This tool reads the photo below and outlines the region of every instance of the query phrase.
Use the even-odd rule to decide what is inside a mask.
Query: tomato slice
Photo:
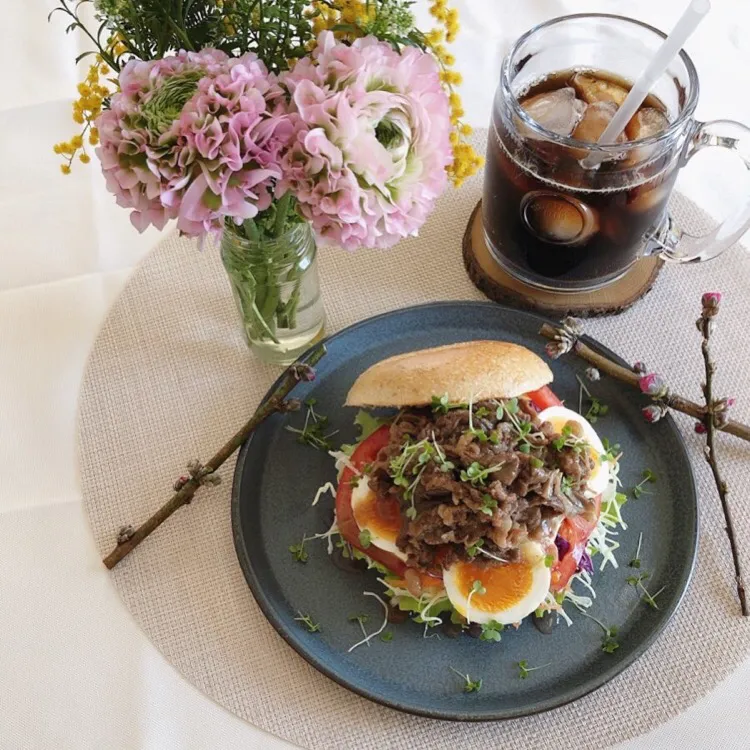
[[[573,518],[564,519],[557,534],[568,543],[569,547],[552,568],[551,579],[551,591],[556,592],[564,590],[577,570],[591,534],[598,523],[601,505],[601,495],[597,495],[594,499],[594,512],[589,516],[582,514]]]
[[[405,563],[395,555],[372,545],[364,549],[359,540],[360,529],[354,517],[351,502],[352,490],[351,481],[355,475],[354,471],[349,467],[345,467],[339,480],[336,498],[336,512],[338,528],[346,541],[375,561],[380,563],[397,575],[402,576],[406,569]],[[382,448],[388,444],[390,430],[389,425],[384,425],[374,432],[356,448],[350,459],[350,463],[357,469],[361,470],[368,464],[373,462]]]
[[[559,406],[563,403],[548,386],[544,386],[537,390],[529,392],[525,394],[531,401],[534,405],[540,411],[552,406]]]

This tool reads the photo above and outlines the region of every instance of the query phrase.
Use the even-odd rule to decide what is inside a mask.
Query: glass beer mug
[[[597,289],[621,277],[638,258],[657,253],[671,261],[691,262],[713,258],[737,241],[750,225],[750,198],[706,237],[695,237],[680,229],[668,215],[667,204],[679,170],[701,149],[715,145],[737,152],[750,168],[750,129],[733,121],[698,122],[693,116],[699,97],[698,75],[691,60],[684,50],[672,63],[614,145],[596,145],[596,141],[665,37],[662,32],[632,19],[610,15],[581,14],[554,19],[527,32],[514,45],[504,61],[489,133],[482,208],[484,233],[493,256],[506,271],[531,285],[564,293]]]

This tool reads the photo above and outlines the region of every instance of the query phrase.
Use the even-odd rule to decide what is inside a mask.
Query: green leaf
[[[306,563],[308,560],[308,554],[304,546],[307,540],[304,536],[302,540],[299,544],[294,544],[289,546],[288,549],[295,561],[302,563]]]
[[[479,639],[485,641],[497,642],[501,641],[501,633],[503,629],[503,625],[494,621],[482,625],[482,631]]]
[[[357,442],[360,442],[367,438],[383,425],[388,423],[390,420],[386,418],[379,418],[372,415],[364,410],[359,410],[354,419],[354,423],[359,429],[359,433]]]
[[[363,548],[368,549],[372,542],[371,532],[367,529],[361,529],[359,536],[359,541]]]

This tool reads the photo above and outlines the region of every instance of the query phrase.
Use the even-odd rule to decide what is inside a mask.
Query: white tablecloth
[[[0,631],[3,635],[0,650],[0,748],[85,749],[92,748],[283,748],[290,747],[229,715],[180,678],[138,630],[117,597],[96,554],[81,506],[74,448],[76,401],[86,358],[103,319],[134,266],[161,236],[153,230],[139,236],[105,189],[98,167],[77,165],[72,176],[62,177],[50,145],[73,134],[69,111],[79,73],[71,62],[84,43],[75,35],[64,35],[62,18],[45,23],[54,0],[3,3],[1,63],[3,96],[0,102],[0,207],[3,231],[0,272]],[[455,50],[465,77],[464,94],[470,123],[486,125],[500,60],[512,39],[535,23],[558,15],[585,10],[629,14],[665,29],[674,22],[686,0],[473,0],[457,0],[464,28]],[[698,117],[750,120],[750,5],[744,0],[714,0],[712,13],[687,46],[701,75],[702,94]],[[654,748],[750,748],[750,725],[747,721],[750,660],[697,705],[648,735],[621,745],[619,749]],[[717,216],[727,206],[727,188],[747,195],[747,172],[729,157],[704,152],[685,172],[678,186]],[[420,15],[427,5],[419,0]]]

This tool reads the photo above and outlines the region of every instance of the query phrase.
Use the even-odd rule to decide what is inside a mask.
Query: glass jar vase
[[[325,314],[321,297],[316,258],[316,242],[310,225],[304,221],[292,225],[277,237],[248,237],[241,227],[227,222],[221,240],[221,257],[228,275],[241,320],[246,341],[254,353],[265,362],[282,365],[288,365],[324,334]]]

